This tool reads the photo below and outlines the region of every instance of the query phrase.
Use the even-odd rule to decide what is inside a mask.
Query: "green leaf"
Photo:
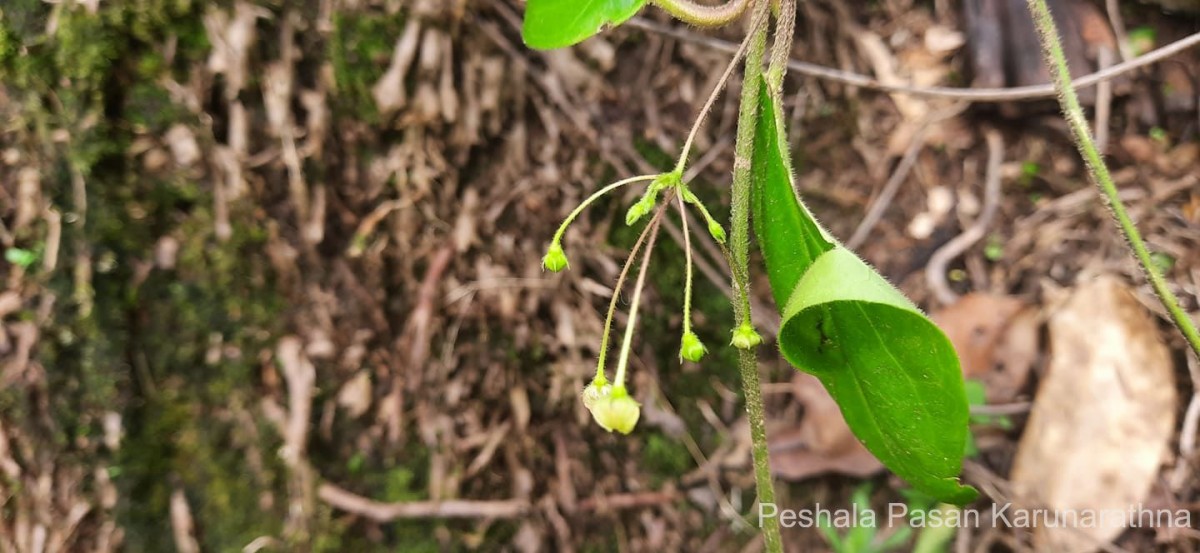
[[[571,46],[595,35],[609,27],[618,25],[629,19],[643,7],[647,0],[529,0],[525,12],[522,34],[525,44],[531,48],[544,50]]]
[[[969,411],[960,367],[955,351],[945,335],[890,283],[821,228],[795,194],[780,112],[764,83],[754,149],[752,207],[759,246],[763,252],[769,280],[783,320],[779,335],[780,350],[791,365],[818,378],[839,406],[848,425],[863,444],[894,473],[940,501],[961,504],[975,499],[977,491],[958,482],[968,431]]]

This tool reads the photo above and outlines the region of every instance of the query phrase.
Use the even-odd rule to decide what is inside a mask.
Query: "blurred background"
[[[0,551],[759,551],[747,430],[729,333],[728,274],[713,243],[698,236],[697,331],[712,350],[701,364],[679,363],[682,234],[672,218],[656,252],[632,361],[632,392],[644,407],[638,429],[628,437],[607,434],[591,421],[577,397],[594,369],[605,307],[635,232],[622,220],[637,191],[599,202],[575,223],[565,240],[571,271],[544,274],[538,261],[559,221],[592,190],[621,177],[667,169],[744,30],[688,28],[649,8],[632,23],[566,50],[534,53],[521,44],[519,0],[6,0],[0,7],[0,474]],[[1052,95],[998,104],[920,94],[889,93],[808,75],[799,67],[788,76],[785,102],[800,192],[825,225],[935,316],[959,349],[975,406],[974,439],[963,477],[987,495],[972,507],[988,514],[996,501],[1059,508],[1197,508],[1195,363],[1146,284],[1079,161]],[[813,0],[801,2],[793,59],[896,85],[1006,88],[1046,82],[1022,0]],[[1195,318],[1200,280],[1200,61],[1195,48],[1083,93],[1122,194],[1184,307]],[[933,506],[886,472],[850,435],[828,395],[765,348],[761,352],[773,462],[783,507]],[[1115,64],[1199,31],[1196,2],[1060,1],[1053,2],[1077,76]],[[901,551],[932,541],[929,551],[1140,550],[1194,551],[1199,533],[1189,527],[1064,531],[983,527],[933,535],[898,520],[865,538]],[[738,86],[734,84],[699,135],[689,179],[719,219],[726,219]],[[874,551],[847,548],[845,530],[786,529],[789,551]],[[778,325],[764,278],[755,282],[757,320],[769,339]]]

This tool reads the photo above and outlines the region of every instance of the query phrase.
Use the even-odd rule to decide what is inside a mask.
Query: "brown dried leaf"
[[[826,473],[832,472],[861,477],[872,475],[883,468],[882,464],[870,454],[849,429],[836,403],[816,378],[808,374],[798,373],[793,379],[793,394],[805,409],[803,419],[798,427],[770,433],[769,446],[773,471],[781,478],[799,480]]]
[[[1037,331],[1038,323],[1036,312],[1031,310],[1023,311],[1024,303],[1014,297],[972,292],[957,302],[932,314],[931,318],[946,334],[958,353],[965,377],[983,381],[988,391],[989,402],[1010,402],[1026,383],[1029,371],[1037,355]]]
[[[1012,478],[1020,507],[1081,511],[1125,510],[1145,500],[1168,448],[1173,430],[1176,396],[1170,354],[1157,333],[1155,323],[1124,284],[1111,277],[1103,277],[1079,287],[1061,309],[1049,319],[1052,358],[1047,376],[1041,386],[1015,459]],[[1065,528],[1037,528],[1033,534],[1036,551],[1091,551],[1116,537],[1122,529],[1110,523],[1093,527]]]
[[[372,403],[372,388],[369,371],[360,371],[342,386],[337,395],[337,404],[346,409],[351,417],[356,419],[366,413]]]

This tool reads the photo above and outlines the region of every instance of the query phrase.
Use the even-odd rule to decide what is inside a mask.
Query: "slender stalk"
[[[739,46],[733,57],[720,78],[716,86],[708,98],[700,113],[689,132],[674,172],[682,177],[694,140],[720,94],[726,87],[730,76],[738,65],[746,51],[752,36],[748,35]]]
[[[724,4],[716,6],[712,6],[697,4],[689,0],[653,0],[653,3],[676,18],[690,24],[705,27],[714,27],[726,25],[740,17],[750,3],[750,0],[730,0]]]
[[[643,245],[646,241],[652,227],[656,227],[665,210],[665,202],[656,212],[650,222],[637,239],[618,277],[606,316],[602,334],[595,379],[599,383],[606,383],[605,366],[613,319],[623,286],[632,265]]]
[[[614,381],[614,389],[624,388],[625,382],[625,374],[636,324],[642,290],[643,290],[647,273],[661,221],[661,217],[657,217],[648,225],[646,230],[649,234],[646,250],[643,256],[631,301],[631,305],[622,345],[619,356],[618,365]],[[663,213],[660,209],[659,214]]]
[[[761,72],[767,37],[767,21],[770,9],[770,0],[754,0],[754,13],[740,99],[738,127],[736,139],[731,213],[732,271],[738,298],[734,303],[735,325],[750,325],[752,317],[749,296],[748,260],[749,240],[749,199],[752,181],[751,166],[754,137],[759,115],[758,98],[760,92]],[[765,412],[762,397],[756,350],[752,348],[738,348],[738,364],[741,375],[751,435],[754,472],[759,504],[774,504],[775,500],[765,427]],[[783,552],[778,518],[763,518],[763,534],[766,550],[773,553]]]
[[[1152,287],[1179,330],[1188,342],[1194,354],[1200,359],[1200,333],[1152,261],[1150,253],[1135,224],[1126,211],[1107,167],[1093,140],[1086,118],[1073,87],[1058,31],[1045,0],[1027,0],[1038,34],[1039,38],[1064,114],[1081,155],[1085,161],[1092,179],[1100,189],[1113,216],[1128,242]]]
[[[577,206],[564,220],[554,235],[552,242],[556,244],[560,242],[563,235],[568,227],[583,210],[600,197],[616,189],[626,185],[638,182],[654,180],[658,175],[640,175],[618,181],[607,186],[594,193]]]
[[[691,312],[693,277],[693,255],[689,229],[688,219],[683,198],[680,194],[677,198],[677,203],[681,220],[682,232],[684,239],[685,261],[685,284],[683,308],[683,334],[688,334],[691,330]]]

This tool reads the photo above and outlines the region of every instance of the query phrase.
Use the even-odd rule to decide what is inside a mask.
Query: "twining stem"
[[[623,286],[633,262],[650,234],[651,227],[656,227],[665,210],[666,202],[656,210],[650,222],[637,239],[618,277],[606,316],[602,334],[595,379],[599,383],[606,383],[605,370],[605,365],[613,319]]]
[[[653,0],[653,3],[676,18],[690,24],[705,27],[714,27],[726,25],[740,17],[750,3],[750,0],[730,0],[721,5],[713,6],[696,4],[690,0]]]
[[[1060,103],[1076,144],[1088,168],[1090,176],[1100,189],[1112,214],[1130,245],[1143,271],[1162,304],[1189,344],[1194,354],[1200,359],[1200,333],[1188,315],[1180,306],[1178,300],[1157,268],[1136,226],[1126,211],[1107,167],[1093,140],[1087,121],[1073,86],[1057,28],[1045,0],[1027,0],[1055,87],[1059,94]]]
[[[691,332],[691,308],[692,298],[693,276],[692,246],[690,238],[688,219],[682,194],[677,196],[677,203],[681,220],[685,254],[685,285],[683,307],[683,334],[686,335]]]
[[[754,12],[740,98],[739,116],[735,152],[731,213],[732,262],[731,266],[738,298],[734,303],[735,326],[752,324],[749,294],[749,200],[752,182],[751,165],[754,137],[759,115],[758,102],[761,70],[766,43],[770,0],[755,0],[753,6]],[[759,504],[774,504],[775,500],[765,428],[765,415],[755,348],[738,348],[738,367],[741,375],[751,435],[754,470]],[[764,542],[767,551],[774,553],[782,552],[782,543],[778,518],[762,518]]]
[[[600,197],[616,189],[626,185],[638,182],[654,180],[658,175],[640,175],[618,181],[607,186],[594,193],[577,206],[564,220],[554,235],[551,243],[558,244],[566,230],[573,221],[583,210]]]
[[[643,256],[633,294],[627,324],[619,357],[617,370],[614,380],[614,389],[622,389],[625,384],[625,374],[637,319],[641,296],[653,251],[653,247],[660,227],[662,208],[644,231],[649,233],[646,250]]]

